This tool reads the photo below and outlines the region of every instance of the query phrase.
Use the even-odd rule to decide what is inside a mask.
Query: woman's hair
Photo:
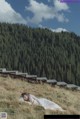
[[[22,92],[21,97],[24,97],[24,95],[29,95],[29,93],[23,93]]]

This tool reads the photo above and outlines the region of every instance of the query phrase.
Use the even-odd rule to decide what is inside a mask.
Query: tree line
[[[29,27],[21,24],[22,25],[16,24],[0,23],[0,67],[4,67],[10,70],[18,70],[23,72],[27,72],[30,74],[35,74],[39,76],[45,76],[50,79],[55,79],[59,81],[64,81],[68,83],[73,83],[77,85],[80,85],[80,37],[75,34],[76,33],[70,32],[72,33],[67,32],[63,32],[63,31],[60,33],[53,32],[48,29],[34,28]]]

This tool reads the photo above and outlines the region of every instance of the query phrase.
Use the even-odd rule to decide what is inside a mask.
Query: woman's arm
[[[38,104],[39,106],[40,103],[38,98],[33,95],[30,94],[29,97],[30,102],[32,102],[32,104]]]

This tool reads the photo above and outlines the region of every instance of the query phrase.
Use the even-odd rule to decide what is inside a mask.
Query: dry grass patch
[[[6,78],[4,78],[0,77],[0,111],[6,111],[8,114],[8,119],[43,119],[43,115],[46,114],[80,114],[80,92],[76,91],[72,91],[57,87],[52,87],[46,84],[42,85],[38,84],[31,84],[24,81],[23,81],[16,79],[11,79],[10,77]],[[60,112],[61,111],[56,111],[44,110],[43,107],[37,106],[32,106],[28,104],[24,103],[19,103],[18,98],[19,100],[19,97],[22,92],[28,92],[36,96],[43,97],[51,100],[55,102],[61,106],[62,108],[66,110],[64,113]]]

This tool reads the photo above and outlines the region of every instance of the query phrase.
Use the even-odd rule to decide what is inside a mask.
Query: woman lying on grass
[[[60,106],[53,102],[47,99],[43,98],[38,98],[33,95],[32,95],[28,93],[22,93],[21,96],[20,101],[23,100],[21,101],[26,101],[30,104],[38,105],[43,107],[45,109],[55,110],[64,111]]]

